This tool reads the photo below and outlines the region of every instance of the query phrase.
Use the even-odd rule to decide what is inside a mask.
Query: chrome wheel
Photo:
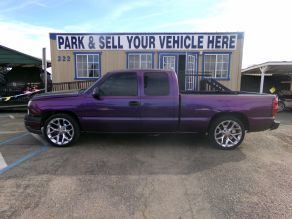
[[[235,121],[231,120],[226,120],[224,121],[223,121],[216,126],[214,133],[214,138],[217,144],[221,146],[221,147],[228,148],[236,146],[241,140],[243,131],[241,126],[240,125],[240,124]]]
[[[48,122],[46,130],[46,134],[49,140],[53,143],[60,146],[65,145],[69,143],[73,140],[74,136],[74,127],[72,123],[67,119],[63,118],[54,118]]]

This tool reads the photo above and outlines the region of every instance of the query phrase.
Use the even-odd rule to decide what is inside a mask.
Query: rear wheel
[[[245,129],[244,125],[241,120],[233,116],[222,116],[212,122],[209,132],[209,138],[211,143],[215,146],[221,149],[227,150],[229,149],[233,149],[240,145],[244,138],[245,134]]]
[[[80,131],[79,132],[79,127],[76,121],[70,116],[66,114],[57,114],[48,118],[45,123],[44,128],[44,133],[45,137],[50,144],[61,147],[67,146],[71,144],[78,139]]]

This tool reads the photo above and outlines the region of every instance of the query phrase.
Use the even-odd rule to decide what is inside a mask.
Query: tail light
[[[273,99],[272,108],[272,116],[275,117],[278,111],[278,97],[277,96]]]

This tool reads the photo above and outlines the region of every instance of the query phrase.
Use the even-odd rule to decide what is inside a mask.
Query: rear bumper
[[[280,122],[279,121],[275,121],[275,119],[272,123],[272,124],[270,128],[270,130],[273,130],[278,128],[280,124]]]
[[[260,117],[252,118],[254,117],[250,118],[249,119],[249,128],[248,132],[255,132],[267,130],[273,130],[278,128],[280,124],[280,122],[275,120],[275,118],[271,117]]]
[[[41,127],[41,117],[37,117],[30,115],[26,115],[24,119],[24,123],[27,130],[30,132],[37,134],[42,134]]]

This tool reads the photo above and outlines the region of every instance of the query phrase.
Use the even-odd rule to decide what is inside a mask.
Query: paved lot
[[[0,153],[7,165],[2,171],[0,177],[0,212],[1,218],[153,218],[292,218],[292,112],[279,114],[279,118],[283,123],[278,130],[247,134],[244,142],[238,149],[231,151],[223,151],[212,148],[205,137],[193,135],[162,135],[158,136],[128,135],[83,135],[77,144],[68,148],[56,148],[46,146],[42,139],[38,139],[26,132],[23,126],[23,114],[0,113]]]

